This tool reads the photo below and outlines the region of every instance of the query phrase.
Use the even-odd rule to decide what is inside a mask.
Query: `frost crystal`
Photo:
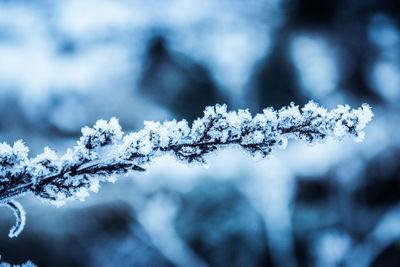
[[[361,141],[365,135],[363,130],[373,116],[371,109],[366,103],[357,109],[352,109],[347,105],[339,105],[336,109],[329,111],[311,101],[301,109],[293,103],[279,110],[268,108],[253,117],[248,110],[228,111],[226,105],[218,105],[206,107],[204,116],[194,121],[191,128],[186,121],[146,122],[144,129],[124,135],[117,119],[113,118],[109,121],[100,120],[91,128],[85,126],[82,130],[82,136],[74,147],[60,157],[52,150],[46,147],[43,153],[32,159],[27,158],[28,148],[19,140],[12,146],[0,142],[0,203],[13,209],[17,218],[17,225],[10,230],[10,237],[17,236],[23,228],[25,220],[23,208],[13,199],[27,192],[31,192],[41,199],[45,199],[56,205],[62,205],[66,200],[73,199],[83,200],[89,195],[89,191],[98,192],[100,182],[114,182],[116,175],[132,171],[145,171],[144,166],[157,157],[167,153],[175,155],[177,159],[186,163],[196,162],[205,163],[205,155],[227,146],[238,146],[256,157],[266,157],[275,148],[284,149],[289,139],[296,139],[311,143],[324,142],[329,136],[339,140],[347,135],[351,136],[357,141]]]
[[[10,200],[6,205],[11,209],[12,209],[16,218],[16,224],[10,229],[9,234],[8,236],[11,238],[16,237],[21,233],[25,225],[26,218],[25,216],[25,212],[23,208],[18,202],[14,200]]]
[[[4,262],[1,262],[1,254],[0,257],[0,267],[36,267],[38,266],[33,263],[34,262],[28,261],[26,262],[21,265],[12,265],[8,263]]]

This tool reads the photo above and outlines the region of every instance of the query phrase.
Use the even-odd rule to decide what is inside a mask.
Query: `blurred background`
[[[229,109],[248,108],[254,114],[269,106],[279,108],[292,102],[302,105],[312,99],[328,108],[347,103],[355,107],[367,101],[376,115],[369,126],[363,144],[349,139],[311,146],[291,141],[285,151],[276,151],[270,159],[255,161],[241,151],[231,149],[208,157],[209,167],[184,165],[167,156],[158,159],[150,166],[148,175],[134,173],[117,180],[116,184],[104,184],[97,194],[92,194],[85,202],[71,201],[59,209],[28,194],[20,199],[27,212],[27,226],[17,239],[9,239],[6,234],[15,221],[12,212],[4,206],[0,213],[0,253],[3,261],[18,265],[29,260],[42,266],[400,266],[400,34],[400,6],[397,0],[246,0],[167,0],[163,1],[117,0],[12,1],[0,0],[0,141],[11,143],[22,138],[30,148],[31,158],[42,151],[45,145],[54,148],[61,155],[79,139],[81,127],[94,124],[100,118],[118,117],[125,132],[141,130],[144,120],[196,119],[206,105],[227,102]]]

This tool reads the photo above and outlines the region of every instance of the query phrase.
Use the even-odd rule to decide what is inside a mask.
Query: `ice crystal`
[[[1,262],[1,254],[0,256],[0,267],[37,267],[37,265],[36,265],[32,262],[28,260],[28,261],[20,265],[14,265],[14,264],[12,265],[8,263],[4,262]]]
[[[5,143],[0,143],[0,203],[12,208],[17,217],[17,224],[10,232],[10,237],[15,237],[22,231],[25,220],[23,208],[13,199],[23,194],[29,192],[56,205],[63,205],[66,200],[73,199],[85,200],[90,191],[98,192],[100,182],[115,182],[115,175],[133,171],[145,171],[144,167],[156,157],[168,153],[176,156],[177,160],[187,163],[196,162],[205,163],[205,155],[228,146],[239,146],[253,156],[264,157],[270,154],[272,150],[285,148],[289,139],[298,139],[311,144],[325,141],[329,136],[339,140],[347,135],[351,136],[357,141],[361,141],[364,136],[363,130],[373,116],[371,109],[366,103],[357,109],[352,109],[347,105],[340,105],[335,109],[329,111],[311,101],[301,109],[293,103],[279,110],[268,108],[253,117],[248,110],[228,111],[226,105],[218,105],[206,107],[204,116],[194,121],[190,128],[186,121],[145,122],[145,126],[142,130],[124,135],[116,117],[108,121],[100,120],[91,128],[85,126],[82,130],[82,137],[78,140],[76,145],[59,158],[53,150],[46,147],[43,153],[34,158],[28,159],[28,149],[21,141],[17,141],[12,147]]]

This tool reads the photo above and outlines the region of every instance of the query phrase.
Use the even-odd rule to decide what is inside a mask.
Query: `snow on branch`
[[[2,205],[5,205],[12,209],[16,218],[16,224],[10,229],[9,234],[8,236],[11,238],[16,237],[21,233],[25,225],[25,219],[26,221],[25,212],[22,206],[18,202],[14,200],[11,200],[7,203]]]
[[[328,111],[312,101],[302,108],[292,104],[279,110],[268,108],[253,117],[248,110],[227,111],[227,105],[218,105],[206,107],[203,117],[194,121],[190,128],[186,121],[145,122],[144,129],[124,135],[116,117],[108,121],[100,120],[91,128],[85,126],[82,130],[82,136],[74,147],[61,156],[46,146],[43,153],[33,158],[28,158],[28,148],[19,140],[12,147],[6,143],[0,143],[0,203],[12,207],[17,217],[17,226],[10,231],[10,237],[18,236],[24,225],[24,209],[13,199],[28,192],[32,193],[57,205],[61,205],[68,199],[84,199],[91,191],[98,192],[99,182],[114,182],[117,175],[133,171],[145,171],[144,167],[156,157],[172,153],[177,159],[186,163],[196,162],[205,163],[204,156],[223,147],[232,146],[240,147],[254,156],[268,156],[274,148],[285,148],[289,139],[297,139],[309,143],[324,142],[329,136],[339,140],[348,135],[354,137],[356,141],[361,141],[364,136],[363,129],[373,116],[371,109],[366,103],[357,109],[340,105],[334,110]]]
[[[37,265],[36,265],[32,262],[28,260],[28,261],[20,265],[14,265],[14,264],[12,265],[6,262],[2,262],[1,258],[1,254],[0,256],[0,267],[37,267]]]

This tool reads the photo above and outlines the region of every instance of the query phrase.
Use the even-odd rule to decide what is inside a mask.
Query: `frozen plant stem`
[[[144,129],[124,135],[116,119],[112,118],[109,122],[102,120],[97,121],[93,128],[86,127],[82,128],[82,136],[74,147],[60,157],[47,146],[43,153],[33,158],[28,158],[28,148],[20,141],[15,142],[12,147],[6,143],[0,143],[0,204],[6,205],[12,209],[17,217],[17,225],[11,229],[9,236],[16,237],[22,231],[25,220],[23,207],[14,199],[30,191],[39,198],[48,200],[57,205],[61,205],[68,199],[84,199],[90,190],[97,193],[101,181],[115,181],[115,176],[132,171],[145,171],[144,167],[156,157],[166,154],[174,154],[177,159],[186,163],[199,162],[204,164],[206,154],[228,146],[241,147],[253,156],[266,157],[275,148],[285,148],[288,139],[297,139],[310,143],[324,142],[329,136],[339,140],[348,135],[353,136],[357,142],[364,138],[363,130],[373,116],[371,109],[366,103],[357,109],[352,109],[347,105],[340,105],[330,112],[311,101],[302,108],[292,104],[279,110],[268,108],[253,117],[247,110],[232,111],[228,113],[226,104],[206,107],[203,117],[194,121],[191,128],[186,121],[145,122]]]

